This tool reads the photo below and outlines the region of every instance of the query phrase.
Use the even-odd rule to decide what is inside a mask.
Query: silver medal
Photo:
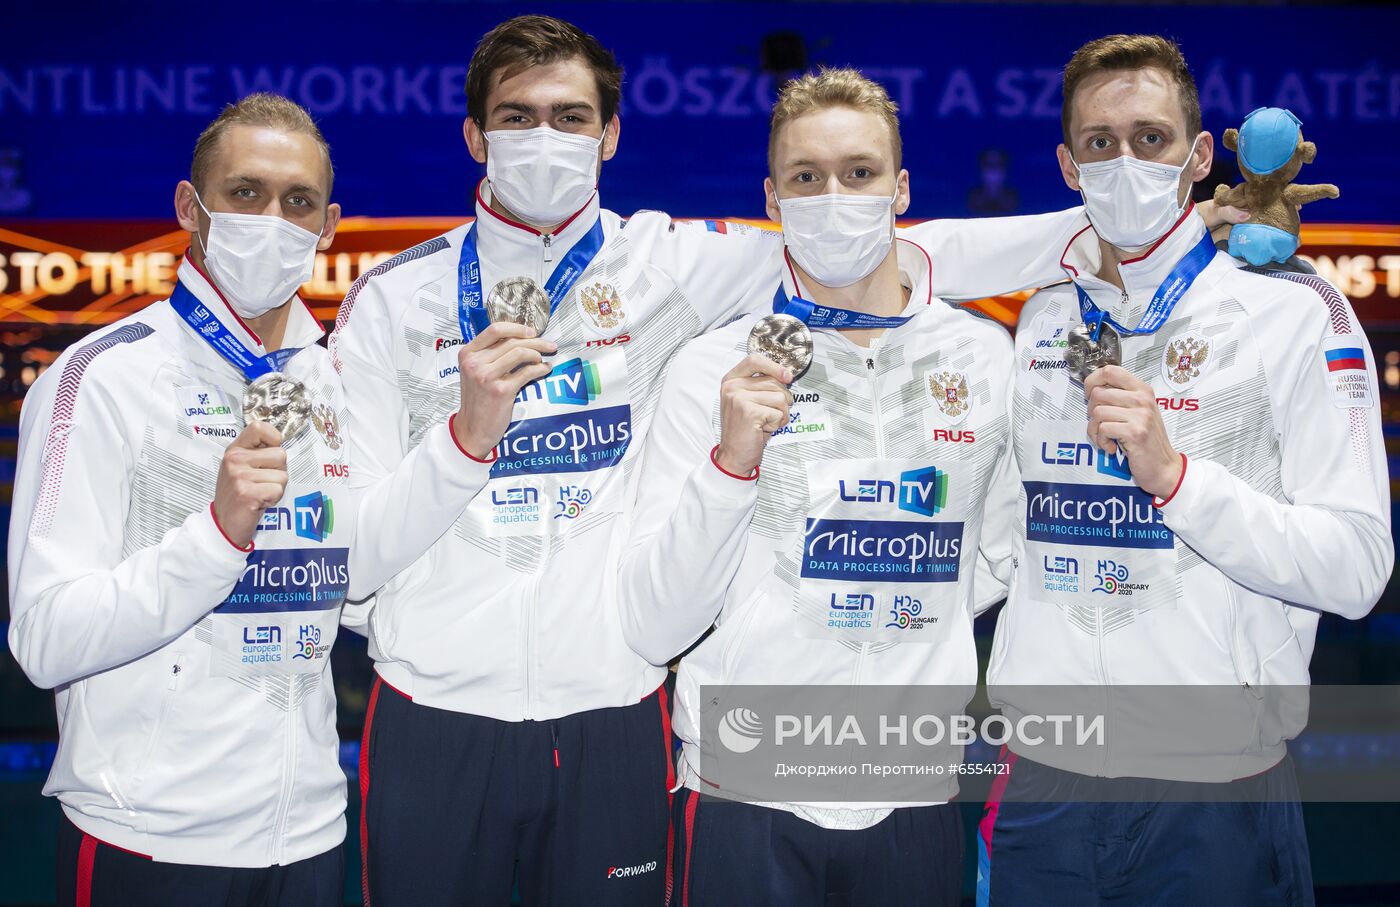
[[[519,324],[533,328],[537,335],[542,335],[548,323],[550,312],[550,301],[548,296],[535,280],[528,277],[515,277],[499,281],[491,291],[485,303],[486,312],[491,322],[503,322]]]
[[[281,433],[284,444],[290,442],[306,428],[311,409],[311,399],[305,385],[279,372],[271,372],[258,377],[244,390],[243,411],[245,422],[262,421],[269,423]]]
[[[748,354],[765,356],[777,364],[791,370],[795,381],[803,375],[811,365],[814,346],[812,334],[806,324],[794,316],[783,314],[770,314],[758,320],[750,331],[747,346]]]
[[[1105,322],[1100,326],[1099,339],[1095,341],[1089,328],[1082,324],[1071,329],[1067,339],[1067,346],[1064,357],[1073,378],[1081,384],[1094,372],[1106,365],[1121,365],[1121,340],[1114,328]]]

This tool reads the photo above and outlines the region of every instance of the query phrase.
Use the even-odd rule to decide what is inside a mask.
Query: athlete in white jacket
[[[979,679],[972,623],[981,592],[973,587],[981,540],[1011,534],[1018,483],[1010,450],[1011,343],[1003,326],[934,296],[929,253],[913,239],[893,241],[893,217],[909,206],[909,173],[900,169],[896,116],[885,90],[850,69],[797,79],[785,88],[774,111],[768,213],[782,223],[788,251],[778,301],[801,297],[819,307],[807,317],[815,345],[811,369],[790,385],[791,372],[744,351],[754,315],[688,343],[671,366],[643,459],[629,549],[621,567],[622,627],[629,642],[653,664],[664,665],[716,624],[716,629],[682,658],[676,690],[675,728],[683,743],[683,790],[674,808],[676,903],[804,905],[836,897],[845,904],[960,903],[963,846],[957,806],[942,805],[957,792],[956,773],[927,786],[923,802],[774,803],[732,802],[745,795],[715,781],[717,743],[702,728],[701,712],[724,685],[933,685],[959,692],[950,709],[960,711]],[[960,746],[942,754],[960,762]]]
[[[368,635],[377,673],[362,749],[366,896],[377,904],[494,903],[509,894],[517,862],[526,899],[653,904],[661,897],[671,765],[664,666],[651,664],[628,646],[617,612],[617,571],[633,501],[637,453],[657,408],[661,376],[683,342],[743,312],[768,309],[779,278],[778,237],[732,223],[679,223],[656,211],[624,219],[602,207],[596,189],[600,168],[617,151],[619,68],[596,40],[557,18],[525,16],[506,22],[481,39],[469,67],[466,142],[488,173],[476,196],[476,220],[416,247],[361,278],[346,297],[329,344],[346,389],[355,484],[373,482],[422,443],[424,431],[459,406],[457,349],[475,330],[475,308],[503,278],[531,277],[549,292],[555,307],[542,343],[552,372],[497,411],[491,432],[469,423],[468,452],[491,464],[490,481],[447,537],[378,593],[369,613]],[[916,228],[916,240],[932,259],[925,293],[971,298],[1034,283],[1056,274],[1055,236],[1065,241],[1082,223],[1082,213],[1068,212],[999,222],[933,223]]]
[[[982,822],[979,900],[989,904],[1084,904],[1111,892],[1125,903],[1305,904],[1313,900],[1300,813],[1297,798],[1285,746],[1307,720],[1305,686],[1320,611],[1362,618],[1379,597],[1393,565],[1387,473],[1373,357],[1349,303],[1325,280],[1296,273],[1251,274],[1214,247],[1186,192],[1211,170],[1212,136],[1202,130],[1194,83],[1177,46],[1157,36],[1116,36],[1094,41],[1079,50],[1065,71],[1065,144],[1058,149],[1066,183],[1083,194],[1093,225],[1066,246],[1061,263],[1070,282],[1037,293],[1023,311],[1016,339],[1015,445],[1023,486],[1009,602],[999,617],[988,679],[993,698],[1013,717],[1043,712],[1067,701],[1103,708],[1108,719],[1102,745],[1030,750],[1012,740],[1012,774]],[[1121,339],[1121,366],[1104,366],[1081,384],[1071,379],[1071,331],[1100,320]],[[1240,802],[1173,803],[1210,789],[1199,798]],[[1073,697],[1053,685],[1089,691]]]
[[[59,892],[61,904],[338,904],[342,901],[345,776],[341,770],[330,659],[344,600],[380,586],[445,531],[486,478],[486,468],[464,457],[446,425],[433,426],[410,458],[356,498],[347,487],[351,471],[338,378],[319,340],[322,326],[293,293],[309,273],[315,250],[331,244],[340,211],[328,202],[332,170],[324,140],[305,111],[283,98],[255,94],[224,111],[199,141],[191,181],[180,183],[175,201],[179,223],[194,236],[174,294],[90,336],[64,352],[31,388],[25,400],[9,546],[12,617],[8,640],[18,662],[37,685],[56,688],[60,747],[44,793],[60,798],[65,818],[60,838]],[[244,425],[242,402],[249,373],[272,370],[305,385],[305,430],[285,439],[265,421]]]

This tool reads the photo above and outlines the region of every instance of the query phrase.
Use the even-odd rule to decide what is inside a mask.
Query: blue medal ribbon
[[[169,300],[171,306],[197,334],[224,359],[240,370],[249,382],[265,374],[282,371],[290,358],[300,351],[299,347],[286,348],[262,355],[251,352],[183,283],[177,282]]]
[[[1121,336],[1153,334],[1166,322],[1176,305],[1214,258],[1217,251],[1208,230],[1196,245],[1179,261],[1156,291],[1143,317],[1136,328],[1128,329],[1120,325],[1106,312],[1098,308],[1083,289],[1075,284],[1084,323],[1091,331],[1091,338],[1097,342],[1103,324],[1107,322]]]
[[[459,260],[459,323],[464,343],[468,342],[489,325],[489,318],[485,309],[481,285],[479,254],[477,250],[477,224],[473,223],[464,240]],[[600,216],[591,228],[569,251],[558,264],[544,287],[550,301],[550,313],[554,312],[602,247],[605,238]]]
[[[867,313],[818,305],[800,297],[789,298],[780,284],[775,295],[773,309],[774,314],[786,314],[797,318],[813,328],[850,329],[888,329],[898,327],[908,322],[913,316],[878,316]]]

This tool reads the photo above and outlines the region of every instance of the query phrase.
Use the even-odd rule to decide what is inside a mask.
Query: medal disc
[[[750,355],[761,355],[792,371],[795,381],[805,373],[812,362],[814,346],[812,334],[807,325],[796,317],[784,314],[770,314],[760,319],[752,328],[747,343],[747,350]]]
[[[1088,327],[1082,324],[1070,329],[1064,357],[1073,378],[1081,384],[1095,371],[1105,366],[1121,364],[1121,340],[1117,332],[1109,325],[1105,323],[1100,326],[1099,339],[1095,342]]]
[[[255,379],[245,390],[243,400],[243,411],[245,422],[260,421],[268,422],[281,433],[284,444],[295,438],[306,427],[311,408],[310,394],[302,383],[277,372],[270,372]]]
[[[513,277],[498,282],[488,296],[485,306],[490,321],[515,323],[533,328],[538,336],[543,334],[550,316],[550,304],[549,297],[536,281],[528,277]]]

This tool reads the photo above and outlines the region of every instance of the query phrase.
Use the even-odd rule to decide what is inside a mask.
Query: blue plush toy
[[[1238,152],[1238,163],[1246,182],[1232,188],[1221,185],[1216,188],[1214,200],[1217,204],[1247,208],[1250,212],[1250,222],[1233,226],[1229,238],[1229,254],[1256,266],[1285,261],[1298,249],[1300,228],[1298,207],[1323,198],[1337,198],[1340,190],[1333,184],[1292,185],[1303,164],[1313,162],[1316,155],[1316,144],[1302,140],[1300,120],[1288,110],[1279,108],[1259,108],[1249,114],[1239,130],[1227,129],[1221,139],[1227,149]]]

